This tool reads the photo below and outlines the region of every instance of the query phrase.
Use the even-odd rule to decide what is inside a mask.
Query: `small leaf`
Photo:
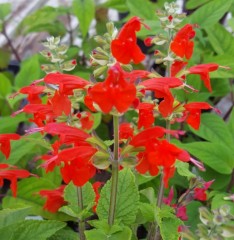
[[[119,172],[118,184],[117,197],[116,206],[115,219],[119,219],[120,220],[125,224],[130,224],[134,222],[138,208],[138,206],[139,196],[137,187],[135,183],[135,179],[130,169],[125,168]],[[111,180],[109,180],[102,189],[100,196],[100,197],[97,208],[97,213],[100,219],[108,219],[109,211],[110,196],[111,188]]]
[[[3,20],[1,21],[5,20],[5,18],[9,13],[10,15],[11,9],[11,4],[9,3],[2,3],[4,4],[0,4],[0,20]]]
[[[94,0],[73,0],[73,4],[72,5],[74,13],[77,17],[79,22],[79,27],[81,31],[83,38],[85,38],[87,34],[92,20],[94,19],[95,15],[95,4]]]
[[[11,55],[10,51],[6,49],[2,48],[0,48],[0,57],[1,55],[0,62],[0,68],[2,69],[7,68],[10,61]],[[0,24],[0,32],[1,30],[1,22]]]
[[[210,27],[219,21],[226,12],[230,9],[231,5],[234,2],[231,0],[226,0],[225,2],[222,0],[214,0],[216,1],[212,1],[204,5],[198,9],[184,21],[189,22],[190,22],[194,24],[198,24],[201,28],[206,28]]]
[[[189,169],[189,164],[185,162],[177,161],[176,162],[175,166],[179,175],[183,176],[188,178],[188,180],[192,178],[195,178],[196,176],[196,175],[192,173]]]

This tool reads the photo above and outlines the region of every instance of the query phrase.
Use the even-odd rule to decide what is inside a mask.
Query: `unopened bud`
[[[93,75],[94,73],[94,77],[98,77],[102,75],[108,68],[107,66],[100,66],[102,67],[98,67],[98,68],[94,70]]]
[[[62,70],[66,71],[70,71],[74,69],[77,63],[76,64],[76,60],[69,60],[71,61],[67,61],[62,64],[60,65],[62,66],[60,66]]]
[[[115,29],[113,22],[108,22],[106,25],[107,30],[110,35],[112,36]]]
[[[203,224],[208,225],[212,222],[212,215],[208,210],[208,209],[204,207],[200,207],[199,209],[200,219],[201,220]]]

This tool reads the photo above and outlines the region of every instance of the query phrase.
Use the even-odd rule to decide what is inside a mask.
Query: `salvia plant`
[[[44,148],[43,154],[35,158],[29,165],[30,172],[7,163],[0,163],[0,184],[9,179],[13,198],[4,197],[5,206],[15,205],[15,208],[6,208],[2,210],[0,222],[5,227],[1,228],[1,239],[39,239],[122,240],[146,239],[150,240],[197,239],[234,239],[234,219],[227,205],[212,211],[202,206],[199,211],[201,220],[196,229],[191,229],[187,224],[187,207],[193,200],[206,201],[208,197],[208,189],[213,184],[214,178],[207,182],[196,176],[196,169],[205,170],[203,164],[188,153],[180,141],[186,132],[180,129],[180,125],[188,125],[196,131],[200,128],[201,111],[215,111],[218,115],[220,111],[207,102],[185,101],[180,100],[181,91],[186,95],[194,93],[199,94],[198,90],[188,80],[191,75],[197,75],[206,89],[211,92],[212,88],[209,74],[220,68],[228,69],[215,63],[192,65],[190,60],[194,52],[194,39],[199,25],[189,23],[181,26],[186,14],[179,14],[175,3],[166,3],[163,10],[156,11],[161,25],[161,32],[156,35],[150,35],[151,29],[141,18],[135,16],[128,20],[119,31],[111,21],[106,26],[107,32],[102,36],[95,36],[96,47],[90,54],[90,67],[94,70],[89,82],[79,76],[62,73],[74,69],[77,64],[76,60],[66,58],[68,47],[60,43],[60,37],[50,37],[43,44],[45,48],[41,53],[47,63],[40,67],[45,73],[44,78],[36,80],[28,86],[21,88],[17,94],[27,95],[27,102],[13,116],[24,113],[30,115],[29,124],[25,135],[21,136],[15,133],[0,134],[0,149],[6,159],[10,156],[12,141],[35,141]],[[137,33],[143,28],[149,32],[144,42],[152,51],[152,60],[157,64],[163,64],[165,71],[160,73],[153,69],[136,69],[136,65],[147,60],[137,42]],[[36,199],[37,204],[28,205],[23,201],[17,200],[17,179],[22,179],[18,185],[27,184],[29,189],[20,195],[22,199],[31,191],[30,186],[34,188],[31,197]],[[111,133],[108,139],[101,138],[95,129],[100,122],[110,118],[112,122]],[[171,183],[175,174],[186,177],[188,181],[188,189],[183,192],[176,192]],[[34,166],[41,168],[42,176],[34,173]],[[140,228],[144,229],[145,235],[141,238],[138,233]],[[44,189],[40,188],[42,182],[48,186]],[[160,125],[155,125],[156,119],[160,121]],[[150,187],[144,186],[150,182]],[[43,201],[43,210],[40,208]]]

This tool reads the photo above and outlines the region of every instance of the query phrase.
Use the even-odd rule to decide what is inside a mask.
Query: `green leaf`
[[[25,207],[27,208],[10,209],[4,209],[0,211],[0,229],[4,227],[8,226],[25,219],[25,218],[29,213],[31,209],[31,207]]]
[[[16,225],[14,229],[12,229],[13,233],[11,240],[29,240],[33,239],[38,240],[45,240],[49,237],[51,236],[59,230],[66,226],[66,224],[62,222],[50,220],[43,221],[35,220],[26,220]]]
[[[73,0],[72,6],[73,8],[74,13],[77,17],[79,22],[79,27],[81,31],[83,38],[85,38],[87,34],[92,20],[94,19],[95,15],[95,4],[94,0]]]
[[[223,54],[227,53],[233,55],[234,53],[234,39],[233,35],[229,32],[220,24],[216,24],[212,27],[208,28],[206,28],[206,31],[208,35],[208,39],[217,54]]]
[[[202,203],[198,201],[194,201],[190,203],[186,206],[187,211],[188,221],[186,221],[186,225],[191,227],[191,231],[192,229],[193,231],[197,229],[197,224],[200,223],[199,213],[198,208],[202,206]]]
[[[230,88],[230,84],[229,79],[219,78],[221,79],[211,79],[211,81],[212,91],[211,96],[219,97],[223,97],[227,95],[231,90]]]
[[[229,130],[226,124],[223,120],[222,118],[215,114],[207,113],[205,113],[201,115],[201,122],[199,130],[194,130],[194,129],[190,127],[190,130],[195,134],[206,140],[211,141],[209,142],[219,143],[220,145],[224,145],[229,146],[233,145],[232,135]]]
[[[188,178],[188,180],[192,178],[196,177],[196,175],[192,173],[189,169],[189,164],[185,162],[180,161],[176,161],[176,162],[175,166],[179,175],[184,176]]]
[[[160,228],[160,232],[162,237],[162,239],[167,240],[167,239],[174,240],[178,240],[178,239],[180,235],[178,232],[178,227],[184,223],[179,219],[176,216],[174,212],[174,209],[168,206],[165,205],[161,207],[163,208],[157,208],[156,214],[157,222]],[[169,230],[170,228],[170,232]]]
[[[125,12],[128,11],[128,8],[126,4],[126,0],[108,0],[101,5],[102,6],[108,8],[113,8],[121,12]]]
[[[122,229],[117,232],[111,233],[107,233],[101,229],[92,229],[94,230],[85,231],[85,235],[87,239],[88,240],[121,240],[119,239],[127,240],[131,240],[132,233],[131,229],[125,226],[126,227],[122,227]],[[115,226],[114,224],[113,228]]]
[[[126,3],[132,15],[138,16],[139,17],[143,19],[149,19],[147,20],[157,19],[155,12],[155,5],[148,0],[127,0]]]
[[[233,108],[229,118],[227,126],[228,126],[228,129],[231,135],[232,135],[233,140],[234,142],[234,108]]]
[[[31,84],[32,82],[33,81],[39,79],[41,74],[40,65],[38,59],[38,55],[35,55],[31,57],[22,62],[21,65],[20,71],[17,75],[15,79],[15,83],[18,88],[20,88]]]
[[[9,3],[2,3],[4,4],[0,4],[0,20],[3,20],[1,21],[5,20],[5,18],[9,13],[10,15],[11,9],[11,4]]]
[[[94,117],[94,124],[92,128],[92,129],[96,129],[100,124],[101,123],[102,115],[101,113],[95,113],[91,115],[95,116]]]
[[[0,96],[4,97],[4,98],[9,94],[11,93],[12,89],[11,83],[10,81],[4,74],[0,73]]]
[[[139,211],[137,215],[136,222],[139,224],[144,224],[150,222],[154,222],[155,220],[154,211],[155,213],[155,207],[152,205],[148,203],[144,203],[140,202],[139,205]]]
[[[71,181],[66,187],[64,191],[64,199],[72,205],[77,205],[78,203],[77,188]],[[84,207],[86,207],[90,205],[91,202],[93,205],[95,198],[95,194],[91,183],[87,182],[81,189],[82,189],[83,203]]]
[[[52,35],[55,36],[60,36],[65,34],[66,30],[63,24],[59,21],[56,19],[62,14],[64,14],[57,8],[55,8],[50,6],[46,6],[25,17],[23,21],[21,23],[18,30],[23,32],[23,34],[27,34],[33,32],[39,32],[46,31]]]
[[[186,1],[186,8],[190,10],[190,9],[194,9],[201,6],[202,5],[203,5],[208,2],[212,0],[198,0],[200,1],[194,0],[188,0],[190,1]]]
[[[2,69],[7,68],[8,65],[10,61],[11,54],[9,50],[2,48],[0,48],[0,57],[1,55],[0,60],[0,68]],[[1,30],[1,22],[0,24],[0,32]]]
[[[234,163],[233,158],[234,156],[232,151],[230,150],[229,145],[226,146],[223,144],[215,142],[216,143],[204,142],[194,142],[196,143],[182,144],[181,143],[181,147],[186,150],[190,152],[190,153],[216,171],[222,174],[231,174],[232,170],[234,167]]]
[[[72,231],[69,227],[65,228],[64,228],[58,231],[52,236],[47,239],[50,240],[64,240],[64,236],[66,236],[66,240],[79,240],[77,232]]]
[[[139,195],[137,187],[135,183],[135,178],[133,174],[130,169],[125,168],[119,172],[118,185],[116,205],[115,219],[119,219],[120,220],[125,224],[130,224],[134,222],[138,209]],[[111,180],[109,180],[102,189],[100,196],[100,197],[97,208],[97,213],[99,217],[99,219],[108,219],[109,211],[110,196],[111,188]]]
[[[198,9],[191,15],[186,19],[186,22],[191,22],[189,23],[197,24],[202,28],[206,28],[210,27],[219,21],[226,12],[230,9],[231,5],[234,2],[231,0],[225,0],[227,1],[219,0],[214,0],[216,1],[212,1],[204,5]]]
[[[47,211],[43,210],[43,205],[45,201],[45,198],[43,198],[39,195],[39,191],[41,190],[48,189],[54,189],[58,187],[58,185],[56,185],[52,182],[46,179],[42,178],[31,177],[26,179],[21,180],[16,184],[18,185],[17,198],[15,198],[11,196],[7,196],[3,198],[2,207],[5,208],[12,208],[10,209],[26,207],[32,206],[31,213],[33,215],[38,215],[43,217],[47,219],[54,219],[63,221],[72,220],[74,219],[62,213],[57,213],[53,214]]]

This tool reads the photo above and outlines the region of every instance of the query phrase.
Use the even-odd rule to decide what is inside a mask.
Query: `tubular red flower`
[[[119,127],[119,136],[120,140],[132,138],[133,136],[133,130],[134,132],[133,128],[130,123],[121,123]]]
[[[38,95],[42,93],[45,89],[45,86],[29,85],[31,86],[27,86],[20,89],[19,92],[23,94],[27,94],[28,95],[27,100],[28,98],[29,103],[34,104],[40,104],[41,102],[41,100],[39,96]]]
[[[204,82],[205,87],[206,87],[211,93],[212,89],[210,82],[210,79],[209,72],[216,71],[218,69],[219,65],[214,63],[210,63],[208,64],[202,64],[194,66],[188,69],[188,70],[190,73],[191,74],[196,74],[200,75],[201,80],[205,81]]]
[[[153,125],[154,121],[153,108],[154,110],[154,104],[148,103],[140,103],[138,107],[139,111],[139,112],[138,129],[143,128],[141,127],[147,128],[151,127]]]
[[[159,105],[159,110],[163,117],[167,117],[168,116],[172,113],[173,109],[173,105],[174,99],[170,91],[170,88],[175,88],[180,86],[183,85],[183,82],[177,78],[173,77],[169,77],[171,78],[153,78],[145,81],[139,84],[145,87],[145,90],[150,90],[154,91],[155,95],[155,97],[159,98],[163,98],[163,102],[162,100]]]
[[[73,95],[73,90],[76,89],[82,89],[89,84],[89,82],[77,76],[67,74],[55,73],[50,73],[44,78],[44,82],[48,84],[52,84],[59,85],[59,90],[61,94],[69,95]]]
[[[112,40],[111,45],[111,51],[113,56],[115,57],[117,61],[121,63],[126,64],[130,63],[131,59],[135,64],[137,64],[144,60],[145,56],[137,44],[136,32],[141,30],[141,23],[140,18],[136,17],[133,17],[123,26],[116,39]]]
[[[0,134],[0,151],[5,155],[6,159],[8,159],[10,154],[11,148],[10,141],[13,140],[19,140],[20,138],[21,137],[17,134]]]
[[[193,25],[189,24],[186,24],[184,27],[179,30],[174,38],[171,43],[170,47],[172,52],[173,52],[178,56],[182,58],[185,57],[186,59],[190,59],[193,53],[194,43],[191,41],[190,40],[195,37],[195,32],[193,29]]]
[[[98,105],[101,110],[105,113],[109,113],[114,108],[120,113],[127,111],[136,97],[136,87],[132,84],[125,81],[124,77],[124,73],[119,64],[115,64],[114,66],[109,69],[107,79],[103,82],[95,84],[88,92],[88,97],[93,103]]]
[[[214,108],[206,102],[192,102],[194,103],[189,103],[184,105],[184,107],[186,110],[185,117],[187,114],[186,122],[192,127],[197,130],[199,129],[200,125],[200,120],[201,110],[206,110]]]
[[[39,193],[41,196],[47,198],[47,199],[43,207],[45,209],[52,213],[54,213],[58,211],[60,207],[64,206],[64,205],[68,202],[64,201],[63,195],[64,193],[64,189],[66,185],[63,185],[55,189],[51,190],[41,190]]]
[[[15,167],[12,168],[12,167],[6,164],[0,164],[0,187],[3,186],[3,180],[6,179],[10,181],[11,182],[10,187],[12,191],[14,197],[16,197],[17,193],[17,179],[22,178],[26,178],[30,176],[30,172],[29,172],[26,170],[22,169],[18,169]]]

